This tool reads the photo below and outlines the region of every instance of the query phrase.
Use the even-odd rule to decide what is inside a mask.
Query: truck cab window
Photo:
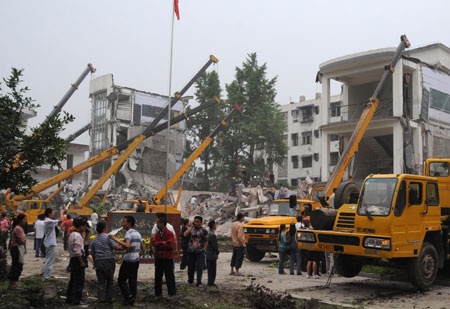
[[[421,205],[422,203],[422,183],[412,182],[411,182],[408,187],[408,193],[409,205]]]
[[[428,206],[438,206],[439,204],[439,194],[438,187],[437,183],[433,183],[435,182],[431,183],[427,183],[426,188],[426,202]]]
[[[406,183],[407,182],[403,181],[402,182],[399,189],[395,206],[394,212],[395,216],[401,216],[405,208],[406,204]]]

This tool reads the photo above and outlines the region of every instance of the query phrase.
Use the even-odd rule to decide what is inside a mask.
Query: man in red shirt
[[[160,298],[162,295],[162,279],[164,273],[166,281],[169,297],[174,297],[176,294],[176,290],[174,272],[174,250],[173,246],[175,242],[175,237],[173,233],[166,228],[167,221],[166,217],[157,217],[156,222],[158,230],[152,240],[152,244],[155,248],[155,294],[156,298]]]
[[[64,233],[63,242],[64,246],[64,250],[67,250],[68,241],[70,234],[73,229],[72,230],[73,225],[73,221],[70,214],[67,214],[67,218],[65,219],[61,225],[62,230],[63,228]]]

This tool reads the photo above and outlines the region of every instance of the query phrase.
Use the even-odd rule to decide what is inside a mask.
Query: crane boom
[[[219,124],[202,143],[188,158],[182,166],[168,182],[152,199],[154,205],[160,205],[162,198],[166,195],[167,191],[174,185],[183,174],[187,172],[189,168],[192,164],[200,155],[211,143],[216,135],[225,128],[228,126],[228,122],[231,117],[236,111],[240,113],[242,112],[241,106],[234,104],[233,108],[229,114],[222,120],[221,120]]]
[[[28,199],[37,194],[55,185],[61,181],[71,177],[92,166],[119,153],[126,148],[136,139],[140,139],[148,137],[155,134],[163,129],[167,128],[168,124],[167,122],[157,126],[157,128],[153,120],[151,129],[150,126],[141,134],[115,147],[111,147],[81,163],[46,180],[36,185],[31,189],[31,193],[26,195],[17,195],[12,198],[16,202]],[[176,103],[192,84],[201,76],[212,63],[216,63],[219,61],[212,54],[207,62],[180,92],[177,92],[175,98],[173,98],[170,104],[172,105]],[[217,99],[203,104],[185,113],[178,116],[171,120],[171,125],[175,124],[181,121],[203,109],[217,103]],[[165,116],[160,113],[155,119],[161,120]]]
[[[401,41],[396,50],[390,65],[386,66],[383,74],[372,96],[368,100],[367,104],[361,115],[357,124],[339,160],[325,186],[323,191],[324,195],[324,201],[322,198],[321,202],[328,206],[328,201],[334,189],[338,187],[350,162],[354,155],[358,150],[358,146],[368,127],[380,102],[379,95],[392,75],[395,67],[405,48],[409,48],[410,44],[405,34],[401,36]]]
[[[78,88],[81,83],[89,73],[95,73],[96,70],[91,63],[89,63],[86,68],[75,82],[75,83],[71,85],[71,87],[66,93],[63,97],[54,108],[48,116],[48,118],[52,118],[53,117],[61,111],[63,107],[69,99]]]

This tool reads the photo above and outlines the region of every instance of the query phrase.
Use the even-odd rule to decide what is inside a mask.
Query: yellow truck
[[[426,289],[434,283],[439,269],[443,269],[450,258],[450,221],[448,217],[450,213],[450,177],[449,172],[450,158],[430,158],[425,161],[425,176],[406,174],[385,174],[369,175],[364,182],[357,202],[342,205],[332,216],[331,212],[326,213],[327,217],[333,217],[332,226],[318,230],[297,230],[299,248],[308,250],[334,252],[335,260],[335,271],[346,278],[358,275],[364,265],[386,265],[403,268],[410,277],[411,283],[420,289]],[[311,213],[311,223],[319,211]]]
[[[278,240],[279,228],[282,223],[289,227],[290,222],[297,223],[296,217],[298,213],[299,206],[298,204],[293,208],[290,207],[289,199],[281,199],[279,200],[275,200],[270,204],[267,216],[251,220],[246,224],[244,224],[244,233],[246,245],[246,256],[250,261],[257,262],[261,260],[265,255],[266,252],[278,252]]]
[[[282,223],[289,227],[290,223],[297,223],[296,217],[305,211],[304,205],[310,205],[311,202],[319,203],[318,194],[323,189],[323,185],[317,185],[313,186],[311,193],[306,199],[294,199],[294,204],[290,203],[290,199],[278,199],[271,202],[268,211],[267,216],[250,220],[248,223],[244,224],[244,233],[246,245],[246,257],[251,261],[258,262],[265,256],[266,252],[278,252],[278,240],[279,228]]]

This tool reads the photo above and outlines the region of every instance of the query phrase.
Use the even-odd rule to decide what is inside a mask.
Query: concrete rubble
[[[232,196],[225,193],[195,191],[187,191],[183,192],[179,207],[183,218],[188,218],[193,221],[194,216],[199,215],[203,217],[205,226],[211,220],[215,220],[217,225],[217,235],[222,236],[230,236],[231,225],[238,213],[241,212],[246,216],[246,222],[252,219],[264,216],[266,215],[271,201],[273,200],[273,194],[276,190],[258,187],[252,187],[242,188],[237,192],[237,196]],[[294,193],[284,188],[280,190],[286,190],[286,194]],[[271,194],[269,190],[273,191]]]

